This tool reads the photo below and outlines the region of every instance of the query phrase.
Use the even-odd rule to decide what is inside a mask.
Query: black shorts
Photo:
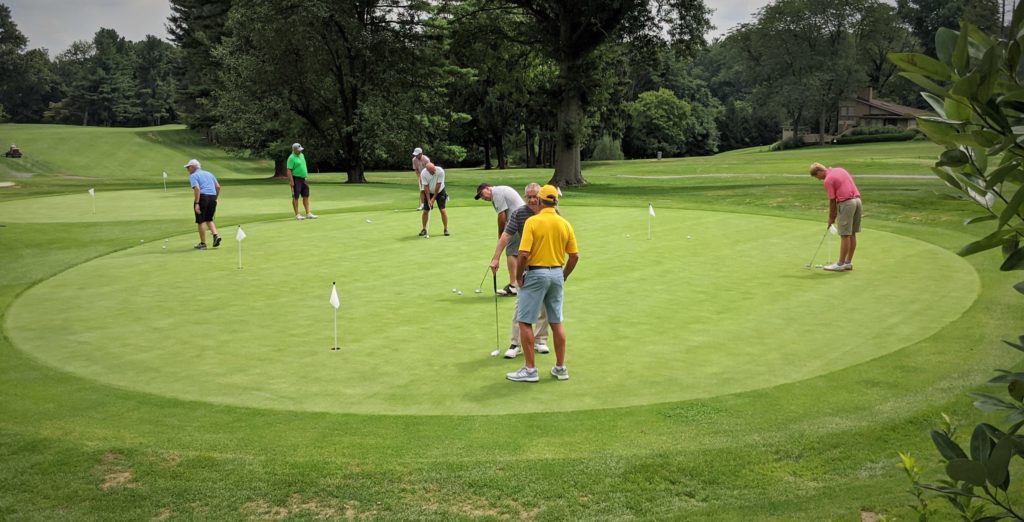
[[[306,179],[301,177],[293,176],[293,180],[292,195],[293,199],[298,199],[299,197],[308,198],[309,196],[309,186]]]
[[[445,188],[441,188],[443,189],[437,194],[435,201],[437,208],[442,210],[446,208],[446,203],[448,196]],[[424,206],[429,200],[429,198],[424,201]],[[430,211],[425,206],[424,211]]]
[[[217,195],[200,195],[199,206],[199,212],[195,214],[195,221],[197,224],[214,221],[214,217],[217,205]],[[195,210],[194,205],[192,210]]]

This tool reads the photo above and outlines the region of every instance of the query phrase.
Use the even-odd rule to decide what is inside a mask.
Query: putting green
[[[442,237],[437,222],[429,241],[416,237],[419,216],[413,212],[342,213],[304,222],[282,221],[252,224],[242,245],[242,270],[234,227],[221,230],[227,238],[219,250],[193,251],[194,234],[138,245],[73,268],[30,289],[13,303],[4,328],[16,347],[57,368],[115,386],[197,401],[277,409],[375,414],[457,414],[480,415],[620,407],[712,396],[770,387],[827,373],[890,353],[933,334],[968,308],[981,288],[976,273],[964,260],[929,243],[873,230],[862,232],[856,272],[837,274],[803,268],[819,241],[822,223],[726,213],[658,209],[651,240],[647,240],[647,209],[571,207],[562,210],[577,228],[582,261],[567,286],[565,322],[569,337],[570,382],[555,382],[547,374],[555,355],[537,356],[544,379],[538,386],[507,382],[503,376],[523,363],[487,356],[495,346],[495,307],[488,274],[482,295],[474,294],[494,245],[494,211],[482,205],[451,209],[453,237]],[[343,305],[337,319],[341,350],[333,353],[333,309],[328,303],[331,282],[337,280]],[[513,301],[499,298],[500,348],[507,347]],[[838,248],[834,239],[819,255],[819,263]]]

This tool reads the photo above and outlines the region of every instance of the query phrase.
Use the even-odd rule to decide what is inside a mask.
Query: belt
[[[560,269],[563,267],[559,265],[557,266],[535,266],[531,265],[527,267],[529,270],[550,269]]]

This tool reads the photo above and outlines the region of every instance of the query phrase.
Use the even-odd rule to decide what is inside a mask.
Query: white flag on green
[[[340,308],[340,299],[336,289],[336,285],[332,282],[332,289],[329,303],[334,307],[335,310],[337,310]]]
[[[95,196],[95,192],[94,188],[90,188],[89,190],[88,188],[88,194],[93,197]]]
[[[240,242],[246,238],[247,236],[241,227],[239,226],[237,229],[236,236],[236,240]]]
[[[652,204],[650,202],[649,205],[649,216],[651,217],[655,217],[655,212]]]

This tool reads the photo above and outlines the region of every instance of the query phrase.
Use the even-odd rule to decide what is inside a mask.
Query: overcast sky
[[[76,40],[90,40],[99,28],[111,28],[130,41],[139,41],[151,34],[167,40],[167,34],[164,26],[170,13],[169,0],[0,0],[11,9],[13,18],[20,30],[29,40],[29,48],[48,48],[52,57],[65,50]],[[715,10],[712,21],[717,28],[708,38],[723,34],[737,24],[751,20],[754,12],[770,0],[705,0],[706,4]]]

